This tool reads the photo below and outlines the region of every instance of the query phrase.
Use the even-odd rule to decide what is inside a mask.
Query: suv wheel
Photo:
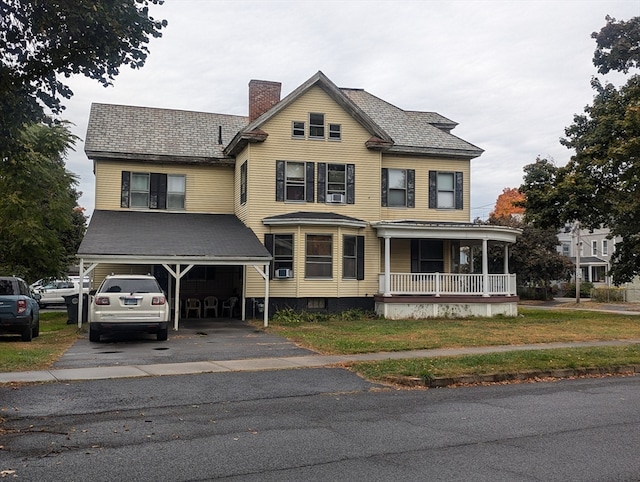
[[[32,329],[32,338],[34,338],[38,337],[40,333],[39,332],[39,320],[38,320],[35,325]]]
[[[157,332],[157,341],[166,341],[168,338],[168,328],[164,328],[166,329],[162,329]]]
[[[90,324],[89,331],[89,338],[90,342],[99,342],[100,340],[100,332]]]
[[[31,342],[33,337],[33,335],[32,320],[30,320],[29,326],[23,331],[21,337],[22,341],[27,342]]]

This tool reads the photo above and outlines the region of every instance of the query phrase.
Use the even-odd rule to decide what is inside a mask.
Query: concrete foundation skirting
[[[517,298],[513,298],[513,301],[496,301],[488,302],[484,300],[480,302],[468,301],[455,301],[449,300],[437,301],[433,298],[427,302],[414,300],[388,302],[376,300],[375,305],[375,312],[387,319],[414,319],[437,318],[459,318],[504,316],[513,317],[518,315]]]

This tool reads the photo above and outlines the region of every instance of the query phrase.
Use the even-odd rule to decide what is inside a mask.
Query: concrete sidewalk
[[[0,384],[23,382],[63,382],[87,380],[197,374],[205,373],[274,370],[324,367],[357,361],[363,361],[469,355],[500,352],[565,348],[607,346],[621,346],[640,343],[640,339],[633,340],[561,343],[552,343],[521,345],[508,345],[422,350],[399,352],[374,353],[355,355],[310,355],[283,357],[253,358],[230,360],[206,361],[134,365],[52,369],[50,370],[0,373]]]

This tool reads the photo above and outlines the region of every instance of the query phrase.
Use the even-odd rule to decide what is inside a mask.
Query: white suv
[[[78,276],[70,276],[68,279],[52,280],[41,284],[39,287],[35,287],[34,292],[40,295],[39,306],[44,309],[47,305],[56,305],[65,304],[65,296],[79,294],[80,290],[79,284],[80,280]],[[89,289],[90,281],[88,277],[85,276],[83,286],[83,293],[88,293]]]
[[[105,334],[124,331],[138,331],[157,334],[157,341],[167,341],[170,312],[166,297],[154,276],[148,275],[112,275],[106,277],[95,292],[90,305],[89,320],[89,337],[91,342],[99,342],[101,334]]]

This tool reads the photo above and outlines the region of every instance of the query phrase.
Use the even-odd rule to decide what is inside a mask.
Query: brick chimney
[[[256,80],[251,80],[249,83],[249,122],[252,122],[271,108],[280,101],[281,87],[281,83],[268,81]]]

